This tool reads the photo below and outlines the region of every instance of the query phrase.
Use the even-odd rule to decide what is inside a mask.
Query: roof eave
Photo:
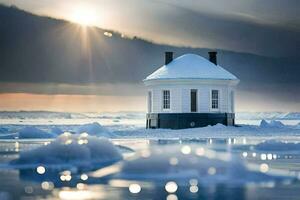
[[[215,83],[224,84],[236,85],[241,81],[238,79],[215,79],[193,78],[174,78],[148,79],[147,78],[143,80],[143,81],[146,86],[148,85],[165,84],[163,83],[179,84],[190,83],[207,84]]]

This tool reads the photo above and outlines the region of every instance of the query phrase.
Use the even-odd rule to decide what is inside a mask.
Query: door
[[[197,91],[196,89],[192,89],[191,92],[190,96],[191,100],[190,98],[191,104],[190,102],[191,108],[191,112],[197,112]]]

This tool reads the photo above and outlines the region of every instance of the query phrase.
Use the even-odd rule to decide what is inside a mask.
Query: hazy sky
[[[192,47],[214,48],[274,57],[293,57],[294,60],[300,57],[300,17],[299,12],[300,0],[214,0],[89,0],[0,0],[0,4],[15,5],[20,8],[33,13],[72,21],[114,30],[131,37],[136,36],[158,43]],[[131,76],[123,69],[110,69],[111,76],[101,77],[103,83],[80,84],[81,79],[76,83],[44,83],[43,76],[35,76],[36,80],[32,81],[24,79],[18,82],[8,81],[4,78],[0,80],[0,110],[41,110],[72,111],[95,111],[146,110],[143,86],[136,81],[128,82]],[[272,111],[276,110],[289,111],[300,111],[300,96],[297,91],[300,81],[296,79],[300,66],[293,66],[288,73],[280,67],[266,72],[275,77],[265,88],[255,90],[251,89],[238,92],[237,99],[237,111]],[[110,79],[115,73],[119,83],[114,83],[115,79]],[[63,78],[66,74],[62,73],[52,77]],[[124,74],[126,81],[121,80],[120,74]],[[23,77],[24,73],[20,73],[15,75]],[[256,103],[250,105],[249,100]],[[105,51],[110,51],[108,46]],[[70,52],[75,50],[69,48]],[[34,66],[31,73],[34,73]],[[110,67],[108,62],[106,67]],[[156,59],[153,63],[157,63]]]

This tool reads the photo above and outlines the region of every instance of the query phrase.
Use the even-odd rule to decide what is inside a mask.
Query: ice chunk
[[[281,122],[276,120],[273,120],[268,124],[272,127],[274,127],[281,128],[286,126]]]
[[[94,136],[90,136],[86,134],[75,134],[65,133],[59,136],[58,136],[56,140],[47,145],[39,147],[35,149],[23,152],[21,152],[20,157],[12,162],[13,164],[28,165],[34,165],[41,164],[46,165],[53,164],[64,165],[87,166],[92,166],[96,163],[101,165],[105,165],[121,160],[122,156],[118,149],[109,141],[106,139],[101,139]]]
[[[110,135],[108,130],[102,126],[98,123],[96,122],[92,122],[94,123],[86,124],[85,124],[79,127],[76,132],[80,134],[80,133],[84,133],[85,132],[89,134],[90,135],[95,135],[108,136]]]
[[[115,178],[119,179],[149,181],[164,183],[169,180],[172,180],[178,182],[186,182],[192,179],[196,179],[203,184],[242,184],[250,182],[272,181],[281,180],[282,177],[269,175],[264,170],[264,173],[258,170],[249,170],[240,158],[228,153],[219,153],[203,147],[195,146],[187,146],[173,145],[166,147],[156,147],[149,150],[145,150],[141,152],[139,157],[124,162],[124,163],[119,173],[115,175]]]
[[[26,127],[20,130],[18,133],[20,139],[37,138],[53,138],[54,136],[53,134],[49,133],[48,133],[33,126],[30,126]]]
[[[263,119],[262,121],[261,119],[260,126],[260,127],[264,128],[269,127],[269,125],[267,121]]]
[[[272,120],[268,123],[266,120],[262,120],[260,124],[260,127],[263,128],[272,128],[270,127],[277,128],[283,128],[286,126],[281,122],[276,120]]]

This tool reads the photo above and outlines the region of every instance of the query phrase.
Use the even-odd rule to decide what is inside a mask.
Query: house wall
[[[190,97],[190,93],[191,89],[197,89],[197,113],[233,113],[232,107],[231,92],[234,92],[234,87],[227,84],[219,85],[221,84],[182,84],[178,85],[170,84],[163,84],[159,85],[154,85],[148,86],[148,91],[152,92],[152,113],[190,113]],[[219,110],[213,110],[211,107],[211,90],[215,90],[219,90]],[[170,109],[166,110],[163,109],[163,90],[170,90]]]

